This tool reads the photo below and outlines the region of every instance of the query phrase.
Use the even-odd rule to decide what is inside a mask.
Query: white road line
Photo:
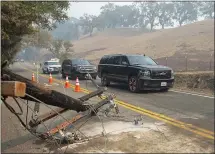
[[[203,97],[208,98],[214,99],[214,97],[210,96],[208,96],[200,94],[187,92],[174,90],[168,90],[170,91],[178,93],[181,93],[191,95]]]

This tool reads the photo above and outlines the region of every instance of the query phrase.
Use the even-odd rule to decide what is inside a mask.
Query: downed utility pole
[[[17,81],[26,83],[26,93],[49,105],[56,106],[63,108],[64,108],[77,111],[77,112],[84,111],[88,109],[88,105],[84,105],[82,101],[79,100],[66,95],[57,91],[46,88],[42,85],[37,83],[35,83],[30,80],[12,72],[8,70],[2,70],[2,75],[3,73],[2,80],[5,81]],[[30,97],[27,95],[21,99],[23,99],[34,101],[35,103],[35,100]]]
[[[21,97],[24,97],[25,95],[26,88],[26,84],[22,82],[14,81],[1,81],[1,94],[4,98],[4,96]]]
[[[39,103],[44,103],[48,105],[58,106],[59,108],[47,114],[47,113],[38,117],[34,118],[32,116],[32,120],[28,123],[31,128],[26,129],[29,131],[34,134],[36,133],[37,126],[46,121],[68,110],[74,110],[82,113],[79,113],[74,117],[68,121],[66,121],[63,123],[54,128],[47,132],[43,133],[38,136],[37,134],[37,136],[43,139],[47,139],[57,134],[62,134],[62,131],[66,129],[72,128],[73,124],[78,122],[79,121],[83,121],[94,115],[98,112],[99,108],[106,104],[110,103],[111,104],[113,103],[114,95],[111,95],[102,100],[96,104],[94,105],[87,104],[84,102],[93,97],[98,96],[101,98],[102,93],[108,89],[100,87],[94,82],[94,81],[90,75],[88,76],[89,78],[97,88],[97,90],[85,95],[78,99],[73,98],[63,94],[54,90],[50,90],[41,85],[14,73],[8,70],[3,70],[2,73],[3,73],[2,78],[3,81],[18,81],[26,83],[26,95],[21,99],[24,99],[32,101]],[[27,127],[21,120],[18,116],[19,121],[20,120],[24,127],[28,128]],[[62,135],[59,140],[64,139],[65,139]],[[4,101],[6,105],[5,99],[2,100]]]

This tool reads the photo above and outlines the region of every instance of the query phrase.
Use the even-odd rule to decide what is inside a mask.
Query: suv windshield
[[[60,63],[58,62],[48,62],[48,65],[60,65]]]
[[[157,65],[152,59],[146,56],[128,56],[128,58],[130,65]]]
[[[73,61],[72,59],[72,64],[75,65],[90,65],[90,64],[87,60],[81,59],[74,59]]]

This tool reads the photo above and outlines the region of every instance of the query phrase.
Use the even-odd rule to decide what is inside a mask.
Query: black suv
[[[111,81],[116,82],[123,82],[127,83],[130,91],[133,92],[137,92],[140,90],[162,90],[166,91],[173,86],[174,80],[173,70],[171,68],[164,66],[159,65],[149,57],[144,55],[121,54],[115,54],[113,55],[106,55],[102,57],[98,66],[98,75],[101,79],[101,82],[103,86],[107,86],[109,85]]]
[[[81,78],[85,78],[87,73],[89,73],[92,77],[92,78],[96,79],[97,75],[97,69],[95,65],[93,65],[88,61],[84,59],[67,59],[63,61],[62,65],[62,69],[61,74],[62,72],[62,77],[65,78],[67,74],[69,78],[70,77],[73,78],[77,77]]]

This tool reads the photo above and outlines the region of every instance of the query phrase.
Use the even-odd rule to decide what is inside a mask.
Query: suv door
[[[112,67],[114,67],[112,69],[114,77],[115,80],[120,81],[122,80],[122,77],[120,71],[121,73],[121,56],[115,56],[113,59],[113,63]]]
[[[114,76],[114,69],[113,71],[114,67],[113,63],[114,57],[113,55],[112,57],[110,57],[108,58],[106,63],[108,64],[105,66],[105,71],[108,79],[112,79],[110,80],[114,79],[115,74]]]
[[[129,62],[126,56],[122,56],[121,58],[120,65],[120,70],[119,68],[118,72],[120,76],[122,81],[128,81],[128,76],[130,72],[130,70],[128,66],[129,64]]]

